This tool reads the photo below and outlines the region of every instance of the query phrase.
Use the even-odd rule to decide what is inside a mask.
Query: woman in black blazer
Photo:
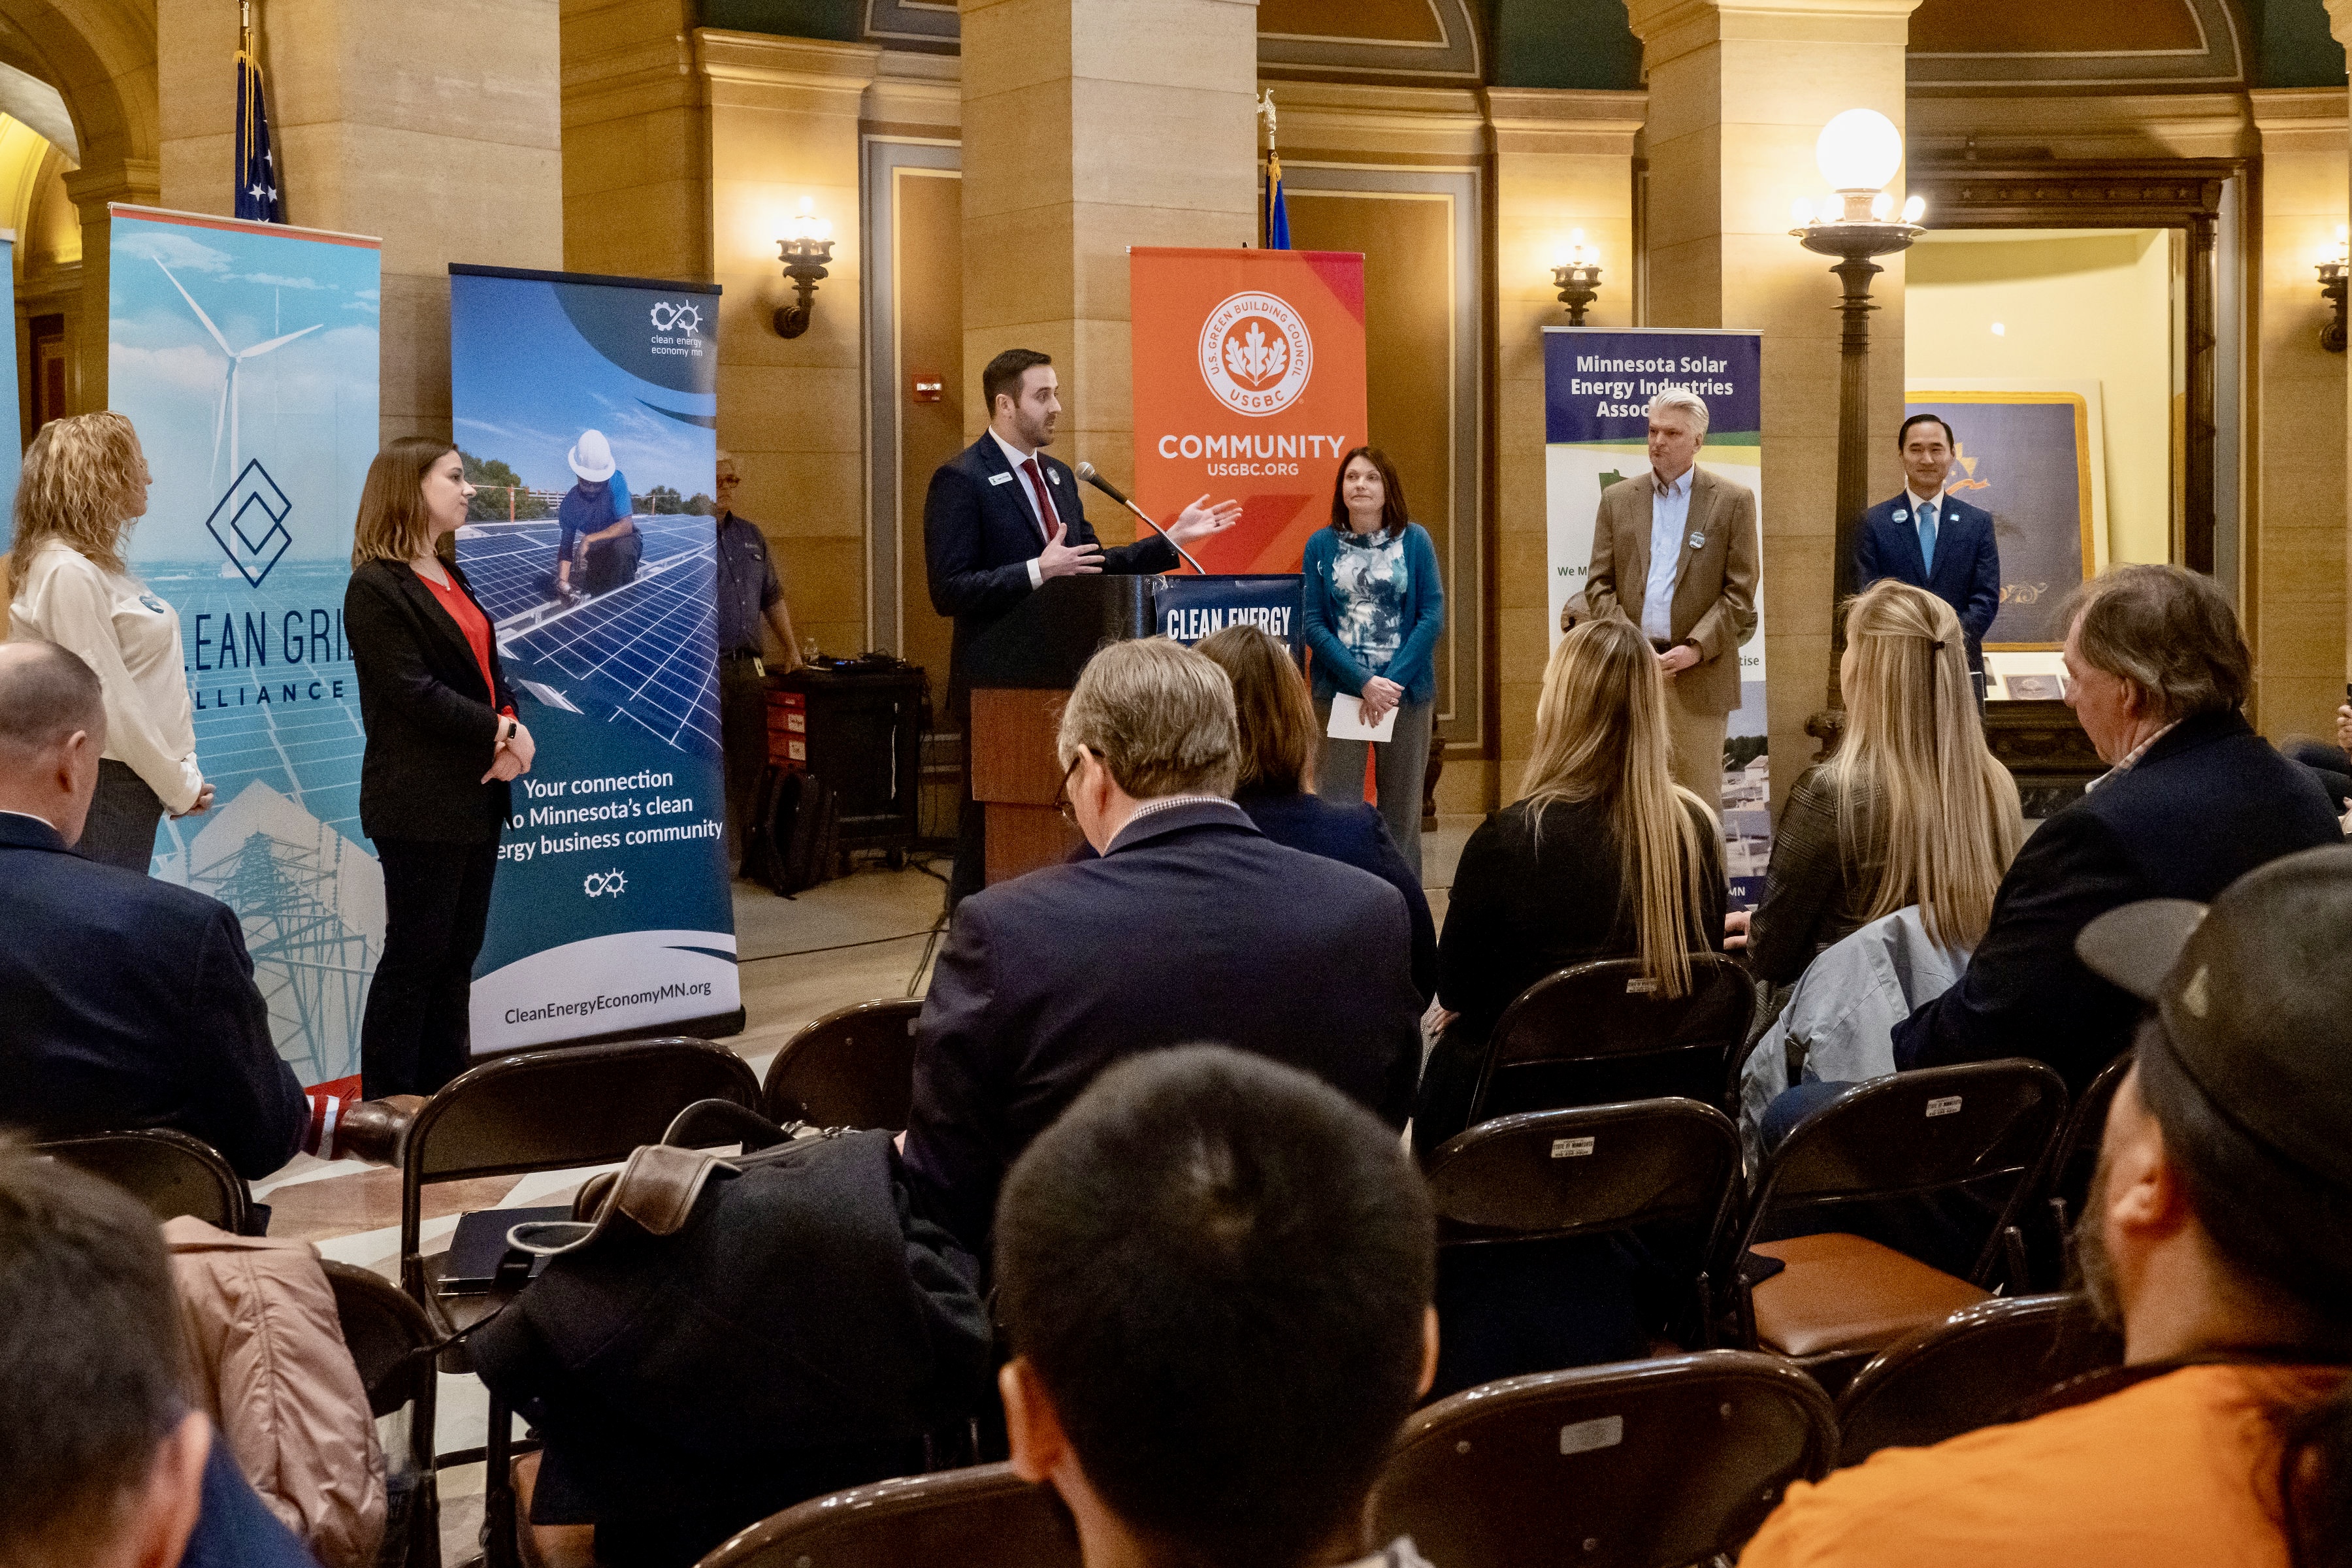
[[[371,465],[362,497],[344,617],[366,733],[360,800],[362,828],[374,843],[384,880],[387,938],[367,999],[362,1035],[362,1095],[431,1094],[468,1066],[470,974],[484,937],[501,830],[509,811],[509,781],[530,769],[534,742],[515,714],[490,626],[460,571],[436,548],[464,522],[472,494],[455,447],[428,437],[402,437],[384,448]]]

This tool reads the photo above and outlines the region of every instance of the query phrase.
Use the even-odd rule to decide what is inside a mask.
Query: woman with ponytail
[[[1972,950],[1990,923],[1994,895],[2024,836],[2017,787],[1985,743],[1957,616],[1945,601],[1919,588],[1884,579],[1848,604],[1846,649],[1839,674],[1847,722],[1838,752],[1798,779],[1780,818],[1762,900],[1751,917],[1731,917],[1735,934],[1745,926],[1754,972],[1776,984],[1792,984],[1820,952],[1865,923],[1916,904],[1930,938],[1948,949]]]
[[[1613,618],[1580,624],[1555,647],[1541,689],[1524,797],[1489,817],[1470,836],[1454,879],[1439,954],[1439,1002],[1453,1017],[1424,1073],[1414,1124],[1416,1145],[1431,1150],[1463,1126],[1487,1037],[1505,1008],[1534,982],[1560,968],[1599,958],[1634,956],[1661,995],[1681,996],[1691,985],[1689,955],[1721,943],[1726,895],[1719,828],[1707,806],[1673,781],[1664,683],[1654,651],[1633,624]]]

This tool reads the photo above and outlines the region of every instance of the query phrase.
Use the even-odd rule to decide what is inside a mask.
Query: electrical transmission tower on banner
[[[278,1050],[305,1085],[330,1081],[355,1070],[356,1047],[372,959],[369,939],[347,926],[331,903],[335,877],[320,864],[318,853],[256,831],[246,837],[237,849],[191,874],[191,885],[221,900],[240,916],[257,984],[269,1005]]]

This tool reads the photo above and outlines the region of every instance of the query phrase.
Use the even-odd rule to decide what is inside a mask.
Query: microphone
[[[1198,575],[1208,575],[1198,562],[1159,524],[1097,471],[1090,462],[1080,461],[1075,470],[1080,479],[1101,491],[1131,511],[1156,533],[1171,543],[1186,563],[1190,564]]]

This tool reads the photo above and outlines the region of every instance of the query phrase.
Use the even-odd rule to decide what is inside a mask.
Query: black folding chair
[[[1053,1489],[1024,1482],[1002,1463],[878,1482],[801,1503],[735,1535],[701,1559],[698,1568],[905,1568],[911,1564],[939,1564],[962,1568],[1079,1568],[1081,1559],[1075,1525]]]
[[[400,1269],[403,1288],[423,1309],[437,1338],[463,1332],[510,1301],[514,1289],[447,1297],[437,1290],[447,1254],[421,1251],[422,1189],[446,1182],[622,1162],[638,1146],[657,1142],[678,1112],[699,1100],[717,1099],[756,1109],[760,1100],[758,1079],[739,1055],[706,1040],[675,1037],[524,1051],[490,1059],[452,1079],[417,1111],[408,1134],[403,1167]],[[489,1568],[511,1568],[516,1549],[510,1470],[510,1413],[493,1396],[486,1447],[440,1454],[439,1466],[487,1461],[485,1504]],[[443,1369],[458,1373],[471,1369],[461,1342],[442,1356]]]
[[[161,1221],[190,1215],[230,1234],[242,1234],[248,1219],[250,1199],[247,1185],[217,1151],[196,1138],[177,1131],[158,1128],[113,1131],[42,1142],[34,1148],[119,1185],[141,1200]]]
[[[771,1063],[761,1089],[765,1115],[781,1125],[798,1121],[818,1125],[900,1131],[908,1125],[911,1097],[914,1033],[922,1005],[920,998],[890,998],[856,1004],[838,1010],[806,1026],[786,1043]]]
[[[1465,1264],[1481,1279],[1519,1257],[1539,1269],[1542,1244],[1570,1238],[1643,1233],[1659,1244],[1647,1249],[1655,1262],[1673,1269],[1674,1314],[1691,1336],[1711,1338],[1713,1309],[1708,1266],[1719,1249],[1741,1169],[1738,1132],[1720,1111],[1693,1100],[1668,1099],[1513,1115],[1482,1122],[1447,1142],[1430,1158],[1426,1174],[1439,1219],[1441,1300],[1454,1300]],[[1559,1370],[1558,1361],[1513,1372]]]
[[[1465,1125],[1517,1112],[1680,1096],[1728,1110],[1732,1060],[1745,1039],[1755,1001],[1754,983],[1723,953],[1691,954],[1691,987],[1679,998],[1661,998],[1635,959],[1598,960],[1558,972],[1535,983],[1505,1010],[1490,1037]]]
[[[2011,1221],[2047,1159],[2067,1100],[2063,1081],[2046,1065],[2020,1058],[1902,1072],[1855,1085],[1801,1121],[1767,1162],[1740,1245],[1739,1327],[1748,1344],[1797,1358],[1831,1381],[1899,1337],[1984,1300],[1994,1265],[2006,1254],[2014,1265],[2022,1248]],[[1975,1258],[1962,1278],[1833,1224],[1874,1224],[1891,1207],[1939,1194],[1963,1198],[1975,1205],[1963,1218],[1948,1210],[1936,1224],[1955,1232],[1954,1251]],[[1780,1271],[1760,1279],[1748,1254],[1781,1264]],[[1824,1220],[1812,1234],[1787,1235],[1797,1225]]]
[[[1884,1350],[1857,1373],[1837,1401],[1841,1466],[1855,1465],[1883,1447],[1930,1446],[1975,1429],[2011,1420],[2027,1403],[2068,1381],[2121,1363],[2120,1338],[2096,1323],[2081,1296],[2053,1294],[1989,1300],[1926,1327]]]
[[[2071,1276],[2074,1260],[2074,1228],[2080,1218],[2095,1172],[2107,1116],[2119,1086],[2134,1064],[2134,1052],[2126,1050],[2094,1077],[2069,1114],[2050,1163],[2043,1190],[2046,1195],[2046,1222],[2054,1233],[2054,1241],[2042,1255],[2055,1261],[2045,1272],[2045,1283],[2059,1284]]]
[[[1836,1449],[1835,1426],[1829,1400],[1815,1383],[1781,1359],[1742,1352],[1709,1351],[1683,1356],[1505,1380],[1441,1401],[1412,1417],[1375,1488],[1369,1510],[1377,1541],[1410,1534],[1423,1555],[1442,1568],[1524,1568],[1530,1563],[1575,1563],[1580,1568],[1675,1568],[1736,1552],[1764,1521],[1791,1482],[1822,1476]]]
[[[396,1562],[403,1568],[438,1568],[440,1562],[435,1431],[437,1378],[432,1349],[437,1340],[423,1309],[394,1284],[370,1270],[331,1260],[321,1262],[335,1298],[342,1334],[366,1391],[372,1414],[380,1418],[408,1408],[405,1465],[389,1466],[386,1542],[398,1542]]]

